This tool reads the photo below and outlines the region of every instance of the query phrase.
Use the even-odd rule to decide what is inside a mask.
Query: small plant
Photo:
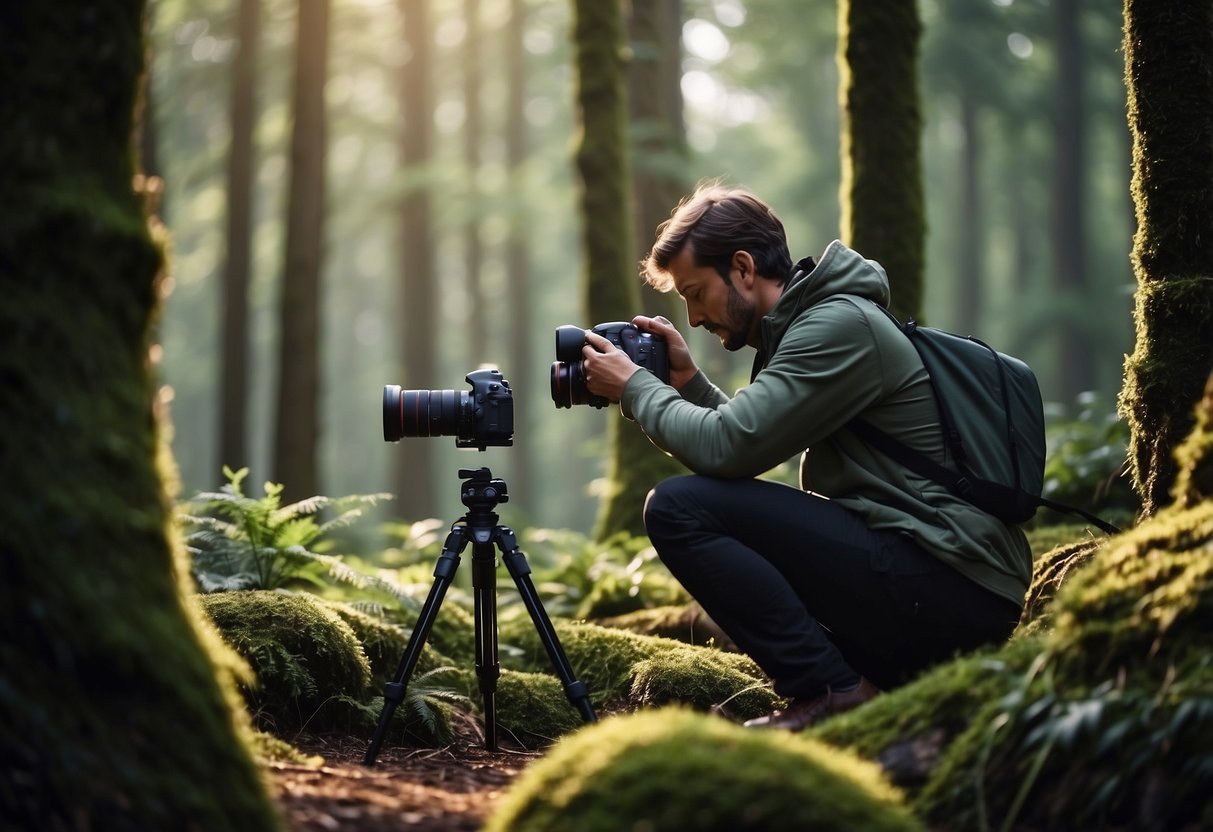
[[[535,584],[553,614],[582,618],[604,617],[651,607],[686,603],[691,599],[669,573],[646,538],[618,534],[599,544],[579,533],[563,530],[537,529],[527,532],[527,545],[534,548]]]
[[[340,556],[323,552],[331,543],[324,538],[333,531],[350,525],[362,516],[364,509],[391,497],[387,494],[355,495],[338,498],[316,496],[281,506],[282,485],[270,482],[264,484],[264,497],[254,498],[243,494],[242,484],[248,473],[247,467],[235,472],[225,466],[224,473],[229,481],[219,492],[200,492],[183,506],[179,516],[186,528],[186,541],[192,560],[193,573],[201,592],[284,588],[294,584],[326,585],[326,577],[361,588],[374,584],[396,596],[396,590],[381,579],[368,576],[344,564]],[[330,509],[336,516],[327,522],[318,522],[317,514]]]
[[[1043,492],[1046,497],[1092,510],[1119,509],[1130,513],[1136,510],[1137,503],[1128,479],[1124,476],[1129,436],[1128,423],[1118,417],[1114,407],[1100,399],[1096,393],[1084,393],[1077,398],[1075,408],[1068,409],[1056,404],[1046,406],[1047,428],[1047,455]]]

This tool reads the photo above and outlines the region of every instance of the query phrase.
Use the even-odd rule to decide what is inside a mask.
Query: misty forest
[[[1213,0],[62,0],[0,9],[0,183],[1,505],[0,828],[62,830],[738,830],[1193,830],[1213,827],[1213,455],[1213,148]],[[775,207],[796,261],[838,240],[885,266],[897,317],[979,339],[1029,364],[1041,386],[1045,425],[1044,497],[1088,514],[1043,508],[1022,525],[1033,553],[1032,585],[1011,639],[949,660],[799,734],[748,730],[737,724],[785,705],[767,677],[666,569],[647,537],[641,508],[656,483],[687,471],[613,406],[556,406],[556,330],[664,314],[721,391],[748,385],[753,355],[691,326],[681,298],[646,286],[639,265],[680,199],[708,180],[746,188]],[[481,421],[485,378],[505,423]],[[795,457],[761,475],[797,486]],[[404,407],[428,401],[442,418],[410,417]]]

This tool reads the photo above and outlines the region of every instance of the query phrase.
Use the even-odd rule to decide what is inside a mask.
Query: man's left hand
[[[586,344],[583,348],[583,374],[587,389],[595,395],[603,397],[614,403],[619,402],[624,388],[628,380],[634,372],[643,369],[631,360],[626,353],[616,348],[612,342],[597,333],[586,330]]]

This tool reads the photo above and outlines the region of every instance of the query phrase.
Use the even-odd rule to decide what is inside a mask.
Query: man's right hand
[[[670,372],[670,384],[676,389],[680,389],[697,374],[698,369],[691,356],[684,337],[668,319],[662,316],[653,317],[637,316],[631,322],[640,330],[661,336],[666,339]]]

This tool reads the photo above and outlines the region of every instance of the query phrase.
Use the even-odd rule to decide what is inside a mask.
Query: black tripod
[[[470,510],[452,526],[434,571],[435,581],[423,606],[394,679],[385,685],[384,706],[377,728],[365,755],[364,765],[373,765],[395,708],[403,701],[406,688],[446,592],[458,567],[460,554],[468,543],[472,543],[475,637],[475,668],[484,704],[485,747],[490,750],[497,749],[495,695],[499,673],[496,609],[496,557],[494,546],[502,552],[503,559],[562,682],[568,699],[580,712],[585,722],[597,722],[597,717],[590,703],[587,686],[576,679],[530,578],[530,569],[511,529],[497,523],[496,505],[508,501],[506,483],[501,479],[494,479],[486,466],[475,470],[460,469],[461,501]]]

